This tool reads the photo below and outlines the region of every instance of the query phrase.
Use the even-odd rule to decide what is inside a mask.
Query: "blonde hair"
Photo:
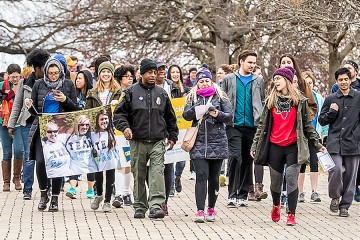
[[[298,105],[298,104],[300,100],[300,96],[301,96],[299,91],[290,81],[285,78],[284,78],[286,82],[286,87],[288,91],[289,96],[288,97],[292,99],[293,105],[294,106]],[[275,85],[274,85],[270,91],[270,93],[266,100],[267,104],[267,108],[270,109],[277,106],[275,105],[277,104],[274,103],[278,101],[278,97],[282,95],[281,92],[277,91]]]
[[[31,66],[27,66],[25,67],[24,67],[20,75],[24,78],[25,78],[25,79],[30,77],[30,76],[33,71],[33,67]]]
[[[186,103],[190,103],[198,101],[197,100],[197,93],[198,87],[197,82],[191,89],[189,93],[186,98]],[[215,88],[216,93],[219,97],[221,99],[225,99],[227,100],[228,98],[225,92],[216,84],[212,82],[212,84]]]
[[[109,91],[114,93],[121,89],[121,87],[117,81],[115,80],[113,76],[112,77],[110,81],[110,87]],[[104,92],[105,88],[104,84],[102,80],[99,75],[99,77],[98,80],[96,84],[95,91],[98,92]]]
[[[91,123],[90,122],[89,118],[85,115],[81,115],[77,116],[74,120],[73,125],[74,123],[74,131],[72,135],[74,135],[74,134],[78,136],[80,136],[79,128],[79,124],[83,123],[87,121],[89,122],[89,124]],[[90,133],[91,129],[89,125],[89,127],[88,133],[89,131]]]

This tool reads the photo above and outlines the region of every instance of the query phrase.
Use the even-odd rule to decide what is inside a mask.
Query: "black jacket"
[[[233,114],[229,100],[221,99],[215,94],[211,100],[212,105],[219,111],[219,115],[215,118],[207,114],[204,116],[199,128],[198,132],[193,149],[190,152],[190,159],[224,159],[228,157],[228,142],[226,134],[226,128],[225,124],[232,122]],[[196,103],[191,102],[186,104],[183,115],[184,119],[188,121],[193,121],[192,126],[194,127],[199,123],[196,119],[195,106],[201,105],[205,105],[209,99],[198,95],[198,99]]]
[[[183,97],[183,93],[181,93],[181,91],[179,87],[175,85],[175,83],[168,79],[164,79],[164,81],[166,81],[170,86],[171,98],[179,98]]]
[[[360,155],[360,149],[359,145],[360,141],[360,92],[351,89],[348,95],[343,95],[340,90],[328,96],[325,100],[319,116],[318,121],[322,126],[329,125],[327,141],[327,149],[329,153],[339,154],[344,156],[349,155]],[[330,108],[331,103],[336,103],[339,107],[339,111],[336,111]]]
[[[155,85],[151,87],[148,87],[139,82],[124,90],[125,96],[116,108],[114,112],[114,124],[117,129],[123,132],[126,128],[130,128],[133,133],[133,140],[152,142],[162,140],[166,138],[175,142],[177,141],[178,134],[177,119],[168,95],[164,89]]]
[[[44,102],[45,98],[49,91],[50,91],[46,85],[44,80],[40,79],[34,83],[32,90],[31,97],[33,103],[33,107],[28,110],[32,115],[36,115],[36,117],[31,127],[29,135],[29,139],[30,143],[29,142],[30,158],[28,159],[35,159],[35,149],[37,146],[32,145],[34,136],[36,133],[39,134],[38,128],[39,126],[39,118],[37,115],[37,113],[43,113]],[[71,80],[65,79],[63,86],[59,90],[63,92],[66,97],[66,102],[60,102],[60,108],[61,112],[69,112],[79,110],[76,104],[76,97],[75,86]],[[37,112],[35,112],[35,108]]]

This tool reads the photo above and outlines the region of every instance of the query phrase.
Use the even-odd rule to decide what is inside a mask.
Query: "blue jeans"
[[[25,126],[20,126],[23,143],[24,151],[23,176],[24,186],[23,191],[32,191],[32,187],[34,182],[34,176],[35,160],[30,160],[29,157],[29,148],[28,150],[29,144],[29,132],[32,124],[30,123],[29,123]]]
[[[11,161],[11,160],[13,156],[13,149],[14,151],[14,159],[23,159],[23,144],[22,140],[20,127],[15,127],[14,132],[14,138],[11,138],[9,134],[8,133],[8,128],[4,126],[1,126],[0,135],[2,143],[3,153],[3,161]]]
[[[176,176],[181,176],[183,171],[185,167],[186,161],[179,161],[181,162],[176,162],[175,165],[175,178],[173,173],[172,180],[172,186],[174,186],[174,181]]]

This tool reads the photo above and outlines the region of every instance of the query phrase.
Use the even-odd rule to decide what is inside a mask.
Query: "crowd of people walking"
[[[88,185],[86,197],[93,200],[89,207],[95,211],[102,205],[103,212],[110,212],[125,205],[134,207],[134,218],[145,218],[147,210],[151,219],[163,218],[169,215],[169,198],[182,191],[182,174],[187,160],[165,164],[164,156],[178,141],[179,130],[171,99],[184,98],[185,104],[182,116],[186,121],[192,121],[192,129],[196,129],[193,144],[189,150],[191,179],[196,180],[194,194],[197,208],[194,221],[199,223],[216,221],[216,203],[220,186],[228,186],[227,208],[247,207],[250,201],[261,201],[269,196],[263,183],[264,167],[268,167],[270,172],[271,218],[275,223],[281,220],[281,206],[286,206],[287,219],[285,224],[295,226],[297,204],[305,201],[304,183],[306,166],[310,165],[311,202],[320,202],[325,198],[319,194],[317,185],[319,173],[318,152],[328,153],[335,164],[328,172],[329,210],[347,218],[352,201],[360,201],[360,173],[359,168],[360,146],[360,80],[357,76],[359,69],[356,61],[348,60],[335,72],[336,83],[331,88],[331,94],[324,99],[315,89],[317,82],[312,71],[301,71],[293,55],[285,54],[280,57],[278,68],[266,82],[258,65],[256,52],[247,50],[240,53],[236,64],[219,66],[215,77],[206,64],[186,71],[177,64],[168,65],[162,60],[143,59],[139,66],[114,64],[108,55],[99,56],[87,67],[81,67],[77,58],[58,54],[51,56],[45,49],[34,49],[26,58],[27,67],[22,70],[18,64],[9,64],[0,85],[1,103],[1,128],[3,192],[11,191],[11,166],[13,165],[13,182],[16,190],[23,190],[24,200],[31,200],[35,171],[41,193],[37,210],[59,212],[59,196],[66,180],[71,185],[66,191],[66,197],[77,199],[78,175],[64,177],[48,178],[45,164],[44,153],[40,135],[39,116],[43,113],[55,113],[70,112],[110,105],[115,106],[113,113],[103,110],[96,115],[96,126],[91,126],[87,116],[79,116],[74,123],[74,133],[69,135],[68,142],[74,139],[90,142],[103,139],[103,148],[94,148],[98,155],[116,148],[115,130],[121,131],[130,145],[131,166],[86,174]],[[49,124],[45,129],[49,142],[58,132],[58,128]],[[65,147],[72,158],[87,157],[82,153]]]

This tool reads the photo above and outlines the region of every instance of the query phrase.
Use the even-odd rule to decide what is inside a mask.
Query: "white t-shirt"
[[[97,153],[98,170],[103,171],[113,169],[120,168],[120,157],[119,150],[115,148],[114,148],[110,150],[108,148],[108,132],[102,132],[98,133],[92,132],[91,134],[91,138],[93,145],[93,146]]]
[[[59,135],[57,140],[58,141],[54,143],[49,141],[42,141],[43,148],[43,152],[45,161],[46,170],[48,178],[61,177],[65,176],[69,176],[71,175],[70,164],[70,156],[68,152],[65,147],[60,135]]]
[[[103,106],[108,105],[106,104],[110,104],[106,101],[108,101],[109,89],[104,89],[104,91],[102,92],[98,92],[98,95],[101,101]]]
[[[68,137],[66,140],[66,148],[69,153],[71,157],[71,161],[70,168],[72,172],[72,175],[77,175],[87,173],[96,172],[98,171],[98,167],[94,159],[92,152],[93,148],[92,144],[91,139],[86,136],[81,136],[73,135]]]

